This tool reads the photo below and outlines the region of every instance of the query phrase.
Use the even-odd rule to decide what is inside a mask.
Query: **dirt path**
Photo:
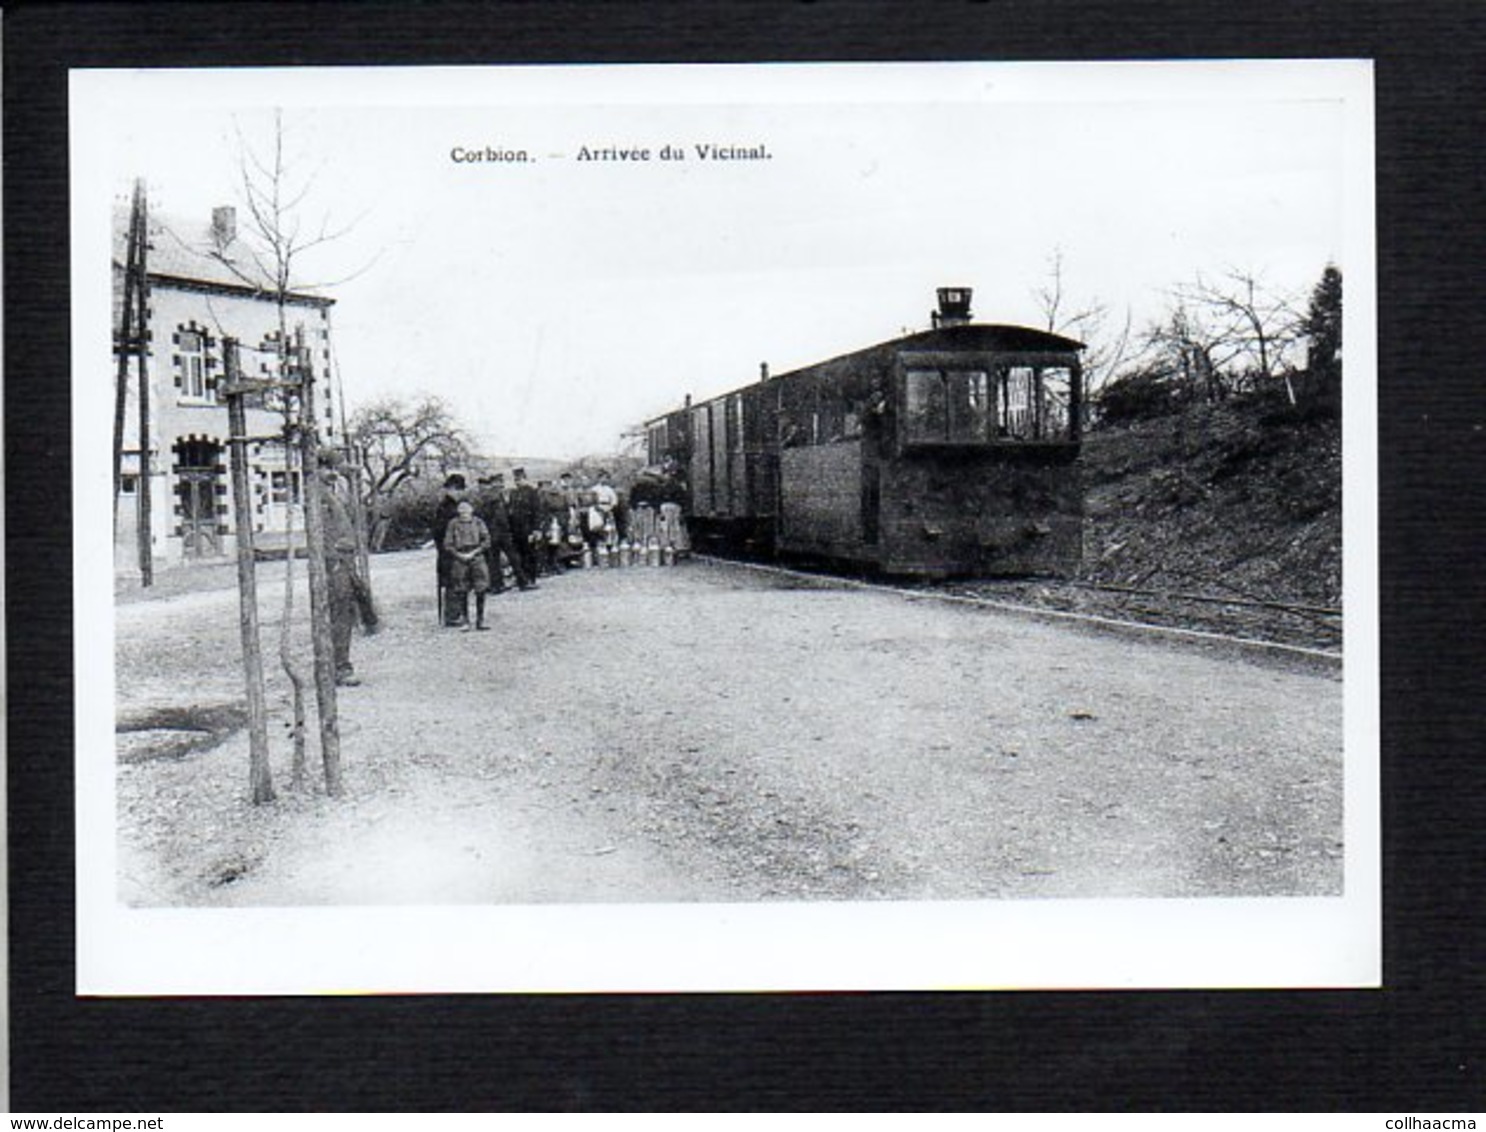
[[[281,802],[256,809],[246,803],[246,742],[240,732],[210,751],[121,764],[118,779],[123,894],[138,903],[312,904],[1324,894],[1341,890],[1341,682],[1333,675],[1291,671],[1163,645],[1085,633],[982,610],[765,577],[728,565],[575,572],[491,601],[494,633],[453,633],[435,625],[426,554],[378,558],[375,581],[387,628],[354,646],[364,686],[342,693],[347,797],[287,791],[286,741],[273,742]],[[167,703],[233,703],[241,696],[235,664],[235,592],[184,595],[119,607],[120,713]]]

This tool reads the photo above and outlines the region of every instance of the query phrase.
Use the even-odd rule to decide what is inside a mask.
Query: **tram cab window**
[[[1069,366],[1007,363],[987,369],[917,367],[904,371],[902,437],[906,445],[961,445],[1064,442],[1070,438],[1069,408],[1075,376]]]
[[[998,369],[996,383],[996,434],[999,439],[1019,441],[1057,441],[1069,439],[1068,411],[1072,381],[1071,370],[1065,366],[1007,366]]]
[[[1033,368],[1026,366],[1012,366],[1003,368],[1000,373],[997,436],[1003,439],[1025,440],[1034,439],[1036,426],[1035,399],[1036,382]]]
[[[985,443],[992,439],[990,424],[992,419],[989,376],[982,370],[913,369],[905,372],[905,440],[910,443]]]
[[[1043,438],[1051,440],[1067,440],[1070,436],[1069,409],[1073,379],[1071,370],[1067,367],[1041,367]]]

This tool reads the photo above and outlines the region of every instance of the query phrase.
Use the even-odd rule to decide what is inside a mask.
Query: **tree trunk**
[[[327,795],[337,796],[342,793],[335,663],[331,629],[320,479],[318,473],[318,440],[316,425],[313,375],[302,350],[296,348],[301,387],[300,440],[304,476],[307,544],[310,585],[311,628],[322,757]]]
[[[256,805],[275,800],[268,755],[266,705],[257,596],[251,498],[246,447],[247,439],[246,417],[242,392],[228,392],[229,435],[233,504],[235,512],[241,636],[247,699],[250,749],[249,780],[252,799]],[[236,340],[224,339],[225,373],[229,387],[240,379]]]
[[[305,743],[306,723],[304,677],[292,655],[292,634],[294,599],[295,528],[292,489],[295,448],[289,444],[286,426],[285,460],[286,488],[289,494],[287,513],[284,599],[279,640],[279,653],[281,664],[291,684],[293,720],[291,726],[292,751],[291,784],[296,790],[304,788],[307,776]]]

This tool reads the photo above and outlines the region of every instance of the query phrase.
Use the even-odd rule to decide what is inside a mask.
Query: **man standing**
[[[513,468],[514,487],[509,503],[510,529],[521,564],[521,574],[525,575],[524,580],[518,573],[518,585],[523,590],[535,588],[538,569],[536,549],[532,541],[532,534],[540,529],[541,515],[541,500],[536,488],[527,478],[525,468]]]
[[[543,574],[554,575],[559,572],[559,554],[564,538],[564,522],[566,515],[566,502],[564,496],[550,480],[538,481],[537,488],[541,509],[541,529],[538,540],[538,555]]]
[[[525,588],[526,574],[513,537],[506,490],[503,474],[497,473],[477,481],[482,489],[479,494],[480,501],[477,512],[488,530],[490,543],[489,558],[490,580],[490,593],[502,593],[505,589],[501,559],[502,554],[510,563],[519,587]]]
[[[443,495],[436,510],[432,533],[437,552],[437,572],[440,622],[449,626],[451,612],[445,599],[449,590],[450,572],[452,557],[444,545],[445,537],[449,524],[457,514],[458,504],[464,497],[466,486],[465,478],[460,473],[452,473],[446,477],[443,487]]]
[[[334,451],[325,451],[320,454],[322,493],[322,515],[325,559],[336,683],[342,686],[360,685],[350,658],[350,646],[353,629],[359,617],[367,631],[376,631],[377,618],[371,602],[369,588],[357,572],[358,558],[355,530],[349,509],[347,488],[337,471],[339,457]]]

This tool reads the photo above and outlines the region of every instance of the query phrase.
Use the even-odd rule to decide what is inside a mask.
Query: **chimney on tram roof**
[[[932,313],[932,322],[935,329],[966,324],[970,322],[972,317],[970,307],[973,288],[965,287],[941,287],[937,289],[938,303],[938,310]]]

